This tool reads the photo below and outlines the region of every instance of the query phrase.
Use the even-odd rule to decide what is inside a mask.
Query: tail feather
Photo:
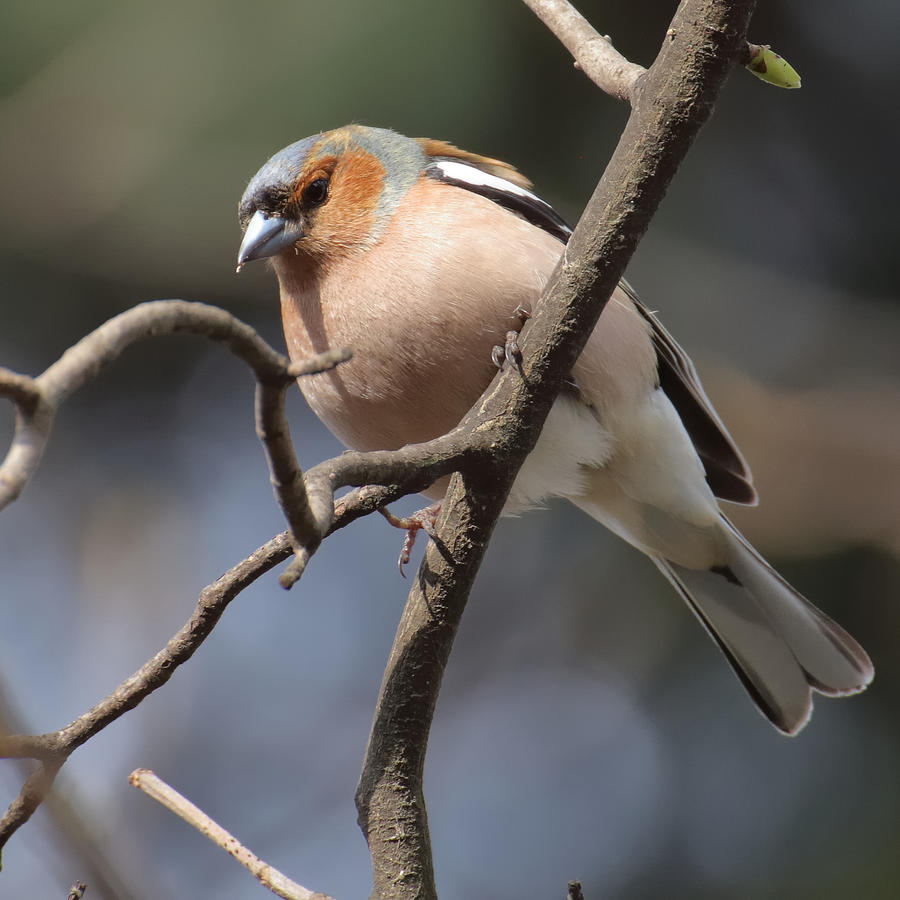
[[[821,693],[833,696],[853,694],[863,690],[874,678],[874,668],[866,652],[845,630],[796,591],[771,567],[733,526],[723,517],[731,545],[730,565],[739,579],[762,607],[791,648],[814,688]]]
[[[720,648],[759,709],[777,729],[788,735],[796,734],[808,721],[812,710],[810,686],[801,667],[787,644],[778,634],[760,607],[748,597],[743,587],[730,581],[722,573],[687,569],[655,556],[654,561],[678,591],[704,627]]]
[[[805,724],[812,711],[811,689],[833,697],[862,691],[875,675],[869,656],[849,634],[787,584],[723,517],[722,524],[728,564],[704,571],[692,570],[655,556],[655,563],[678,590],[717,643],[764,715],[782,732],[795,735]]]

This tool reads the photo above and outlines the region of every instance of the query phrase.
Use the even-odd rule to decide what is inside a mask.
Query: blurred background
[[[443,897],[561,898],[574,877],[595,898],[895,898],[900,892],[900,662],[900,308],[897,301],[898,139],[896,45],[900,7],[879,2],[761,3],[751,36],[783,53],[804,77],[802,91],[778,91],[736,70],[633,261],[628,278],[695,359],[711,396],[754,468],[761,507],[728,511],[782,573],[866,645],[879,673],[870,691],[850,701],[818,701],[812,724],[797,740],[782,739],[758,715],[712,643],[649,562],[564,503],[501,523],[476,586],[445,679],[431,741],[426,785],[439,889]],[[146,299],[177,297],[223,305],[282,347],[274,276],[261,264],[234,275],[237,201],[247,180],[272,153],[296,138],[353,121],[444,139],[517,164],[562,214],[575,221],[614,146],[628,110],[596,91],[522,3],[460,0],[456,4],[162,0],[153,4],[8,0],[0,9],[0,365],[35,374],[106,318]],[[135,766],[152,767],[267,860],[304,884],[343,900],[367,896],[371,875],[352,800],[379,681],[408,585],[396,573],[400,535],[375,516],[330,538],[290,595],[269,574],[235,601],[210,639],[167,686],[75,754],[58,780],[59,809],[42,808],[5,848],[0,897],[59,898],[80,877],[94,898],[263,897],[263,889],[211,844],[125,783]],[[65,405],[40,470],[19,501],[0,515],[0,675],[7,717],[36,733],[56,729],[85,710],[150,657],[187,618],[202,587],[282,528],[252,424],[252,379],[224,350],[184,336],[138,346]],[[673,12],[673,2],[583,1],[579,7],[631,59],[649,65]],[[296,446],[306,466],[340,450],[296,395],[290,406]],[[19,766],[0,762],[1,806],[19,791]],[[12,413],[1,407],[0,440],[12,434]]]

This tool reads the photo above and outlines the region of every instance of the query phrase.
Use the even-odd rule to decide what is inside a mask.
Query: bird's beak
[[[237,272],[249,261],[270,257],[291,246],[302,236],[299,224],[295,222],[275,216],[267,217],[260,211],[256,211],[248,223],[239,250],[237,262]]]

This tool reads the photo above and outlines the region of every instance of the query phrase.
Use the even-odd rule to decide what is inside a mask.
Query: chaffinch
[[[355,449],[390,449],[439,437],[457,424],[493,378],[492,348],[504,339],[512,311],[535,303],[562,252],[571,230],[513,166],[435,140],[407,138],[389,130],[353,125],[302,139],[275,154],[250,181],[238,208],[244,233],[237,264],[270,257],[279,282],[284,331],[290,357],[297,360],[332,347],[352,347],[353,360],[330,372],[301,379],[300,388],[313,411],[342,442]],[[516,512],[553,496],[565,497],[651,558],[715,640],[763,714],[784,734],[799,732],[811,714],[811,689],[832,697],[862,690],[875,674],[867,654],[852,637],[787,584],[721,514],[716,498],[748,505],[757,501],[748,467],[712,407],[686,354],[623,280],[614,293],[572,371],[571,385],[556,399],[537,444],[520,471],[504,512]],[[443,484],[425,493],[441,497]]]

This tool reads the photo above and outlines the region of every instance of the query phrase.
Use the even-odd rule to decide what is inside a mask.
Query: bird
[[[351,347],[353,359],[332,371],[302,378],[300,388],[311,409],[341,442],[356,450],[391,449],[436,438],[456,426],[497,373],[495,347],[504,342],[512,312],[532,309],[562,254],[572,230],[514,166],[464,150],[442,140],[407,137],[392,130],[354,124],[308,136],[275,153],[250,180],[238,207],[242,230],[237,269],[254,260],[269,259],[278,279],[285,342],[292,361],[333,348]],[[858,693],[871,682],[875,670],[866,652],[846,631],[789,585],[731,524],[717,501],[752,505],[758,502],[749,467],[708,399],[691,359],[623,279],[604,309],[511,489],[503,514],[515,514],[555,497],[565,498],[649,557],[675,588],[717,644],[762,714],[784,735],[798,734],[811,716],[813,691],[830,697]],[[422,493],[439,501],[447,485],[440,481]]]

